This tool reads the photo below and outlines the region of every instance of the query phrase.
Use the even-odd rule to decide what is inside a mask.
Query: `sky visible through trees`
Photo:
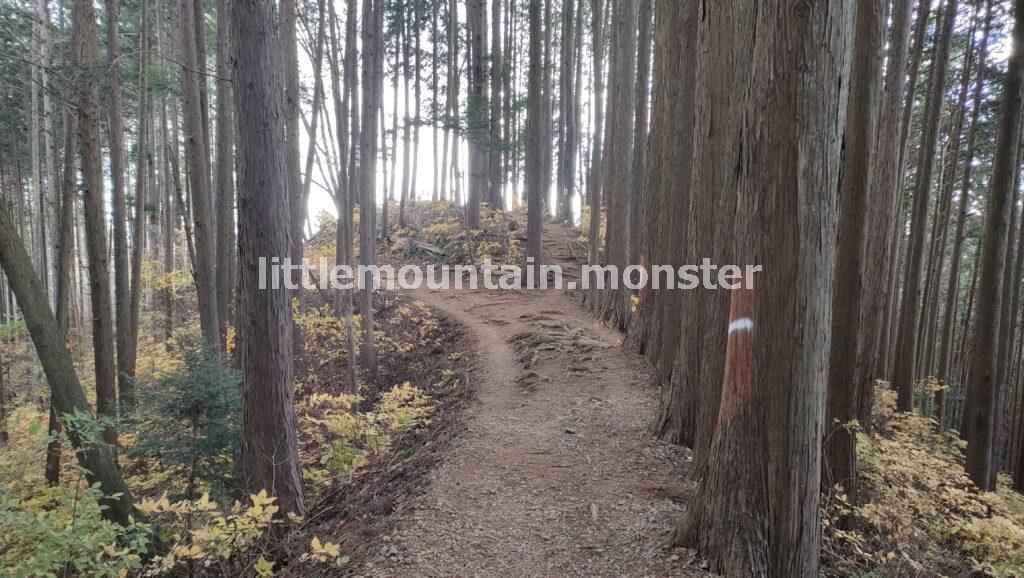
[[[1024,576],[1024,0],[0,0],[0,571],[27,576],[441,575],[524,576]],[[358,271],[359,284],[340,282],[331,272]]]

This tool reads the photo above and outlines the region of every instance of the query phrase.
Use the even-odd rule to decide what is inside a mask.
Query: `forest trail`
[[[456,318],[468,328],[476,349],[469,379],[476,393],[464,417],[466,428],[426,478],[424,491],[399,507],[390,534],[378,539],[379,552],[357,571],[370,576],[488,576],[703,575],[691,550],[669,548],[669,534],[692,490],[686,481],[684,450],[655,441],[647,430],[657,406],[656,393],[648,385],[649,368],[642,358],[620,348],[621,335],[599,324],[573,297],[561,291],[422,291],[416,297]],[[551,226],[545,229],[544,250],[548,262],[567,262],[570,233],[563,227]]]

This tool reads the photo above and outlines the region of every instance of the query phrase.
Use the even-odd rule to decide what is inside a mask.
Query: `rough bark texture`
[[[65,109],[65,129],[64,152],[60,193],[60,212],[55,256],[57,263],[56,288],[56,321],[62,336],[66,336],[69,326],[72,293],[75,207],[76,199],[76,165],[75,161],[77,147],[78,117],[69,104]],[[47,444],[47,455],[45,471],[45,478],[48,485],[54,486],[59,482],[61,453],[61,442],[56,438]],[[60,433],[61,426],[53,400],[51,398],[48,430],[51,434]]]
[[[627,264],[640,264],[641,254],[646,253],[644,232],[648,227],[649,220],[647,199],[649,192],[646,187],[646,178],[648,139],[649,130],[648,117],[649,108],[653,30],[653,0],[640,0],[638,11],[638,31],[636,57],[636,74],[633,122],[634,133],[630,173],[627,226],[628,236],[628,247]]]
[[[328,3],[330,22],[330,39],[331,53],[330,64],[338,143],[339,161],[338,189],[334,192],[338,217],[336,231],[336,265],[353,265],[353,223],[354,191],[350,184],[351,163],[349,123],[355,110],[349,89],[353,89],[355,74],[355,39],[349,36],[350,46],[346,47],[344,72],[346,81],[343,88],[339,68],[341,54],[338,39],[337,18],[333,1]],[[354,289],[339,289],[335,297],[335,313],[346,318],[346,338],[348,353],[348,370],[350,393],[358,393],[358,375],[356,357],[354,317]],[[356,3],[350,3],[347,16],[348,23],[353,25],[349,33],[354,33]]]
[[[962,255],[969,202],[978,126],[987,57],[987,48],[992,19],[992,0],[987,0],[986,5],[982,36],[973,60],[977,60],[977,65],[965,64],[965,71],[973,68],[977,70],[973,90],[971,119],[968,131],[964,166],[960,183],[958,214],[954,233],[944,315],[940,332],[937,355],[938,359],[936,377],[948,387],[951,362],[953,337],[957,308],[958,289],[960,285]],[[947,422],[946,389],[936,392],[936,402],[940,429],[944,429]],[[961,111],[961,122],[964,115]]]
[[[922,294],[921,278],[926,225],[935,152],[937,144],[953,27],[956,19],[958,0],[947,0],[942,25],[933,58],[934,65],[929,78],[928,94],[923,117],[921,143],[916,174],[908,253],[908,261],[901,302],[899,330],[897,334],[893,386],[898,394],[897,408],[901,411],[911,411],[913,407],[913,393],[916,350]]]
[[[616,22],[613,49],[615,53],[614,89],[610,94],[610,106],[616,112],[609,120],[611,137],[606,141],[605,162],[609,167],[605,252],[607,264],[617,266],[620,273],[626,268],[629,252],[627,210],[631,182],[630,173],[633,145],[633,117],[635,96],[638,0],[616,0],[615,13]],[[607,288],[603,291],[602,316],[607,319],[612,327],[623,330],[628,326],[630,315],[630,303],[629,292],[616,279],[617,288]]]
[[[836,197],[845,92],[843,87],[849,64],[851,2],[837,1],[804,4],[796,11],[780,2],[760,2],[748,22],[758,26],[736,29],[743,40],[753,34],[749,89],[742,105],[742,162],[738,165],[737,260],[765,266],[752,288],[733,291],[727,358],[722,398],[709,466],[677,537],[696,544],[714,572],[731,576],[814,576],[818,574],[820,449],[831,317],[832,278],[836,255]]]
[[[32,262],[19,237],[19,228],[7,203],[0,205],[0,265],[6,275],[8,288],[15,297],[30,334],[51,391],[51,417],[73,414],[93,415],[92,409],[81,386],[65,342],[65,328],[58,323],[49,305],[46,290],[32,268]],[[71,66],[76,76],[73,99],[78,109],[78,124],[82,129],[80,142],[86,207],[89,211],[102,208],[102,178],[100,155],[98,85],[98,33],[93,2],[84,0],[73,3]],[[131,495],[121,476],[113,457],[111,445],[83,439],[79,432],[72,428],[67,432],[89,484],[98,483],[106,495],[121,494],[118,499],[105,499],[104,517],[126,525],[130,516],[135,515]],[[97,341],[94,347],[97,363],[97,408],[115,415],[113,345],[109,292],[105,301],[106,323],[94,323],[94,329],[106,330],[105,345]],[[110,430],[104,432],[104,442],[116,443],[116,435]],[[55,483],[57,478],[48,471],[47,482]],[[98,265],[108,274],[105,259]],[[109,291],[109,280],[105,278],[103,288]],[[90,248],[96,240],[90,231]],[[95,254],[90,250],[90,265]],[[105,380],[99,380],[101,370]],[[56,429],[51,421],[50,430]]]
[[[234,87],[235,110],[246,111],[238,125],[240,306],[238,318],[240,365],[243,369],[243,466],[246,490],[254,493],[263,490],[278,498],[282,513],[305,514],[305,506],[297,447],[296,426],[293,403],[292,363],[292,308],[289,291],[284,288],[263,288],[259,286],[261,259],[289,257],[289,198],[281,193],[288,190],[284,125],[286,112],[282,84],[282,49],[276,34],[277,22],[272,1],[265,0],[234,1],[231,32],[234,45],[234,78],[248,79]]]
[[[995,391],[991,453],[990,476],[994,481],[1004,462],[1005,446],[1007,437],[1006,430],[1011,371],[1011,347],[1015,339],[1016,307],[1019,296],[1020,261],[1019,257],[1024,249],[1024,238],[1021,217],[1024,217],[1024,212],[1018,217],[1017,204],[1020,196],[1019,191],[1020,166],[1023,160],[1018,148],[1018,153],[1015,168],[1014,184],[1011,189],[1009,225],[1004,253],[1004,261],[1001,279],[1000,302],[997,314],[998,324],[997,344],[994,375]]]
[[[1002,295],[1002,277],[1006,250],[1007,206],[1010,201],[1020,137],[1022,102],[1021,88],[1024,70],[1024,0],[1014,0],[1013,49],[1003,87],[1003,100],[1000,111],[997,141],[986,203],[984,233],[980,267],[976,316],[970,354],[967,388],[973,398],[965,411],[966,438],[968,443],[966,465],[971,479],[983,490],[994,490],[995,481],[991,465],[995,415],[997,410],[994,379],[995,369],[996,338],[999,326],[997,316]]]
[[[665,87],[653,94],[651,148],[649,156],[648,183],[654,190],[658,190],[663,203],[657,212],[657,235],[654,241],[655,264],[683,265],[686,251],[687,224],[690,206],[694,135],[694,113],[698,1],[659,0],[656,10],[657,24],[655,33],[656,53],[664,62],[655,66],[656,87]],[[662,438],[678,442],[685,428],[682,422],[685,401],[679,380],[671,380],[681,329],[682,291],[651,291],[655,297],[650,309],[653,342],[647,350],[657,356],[654,383],[661,388],[662,395],[654,431]],[[666,108],[663,122],[662,107]]]
[[[729,2],[701,8],[697,52],[694,163],[689,215],[686,262],[696,264],[728,255],[728,260],[717,263],[732,263],[734,218],[736,207],[736,167],[739,162],[741,129],[739,120],[749,80],[752,45],[750,35],[739,31],[753,29],[752,12]],[[672,379],[682,401],[684,429],[679,440],[695,449],[696,471],[701,471],[707,460],[720,398],[725,352],[729,294],[723,291],[698,288],[683,294],[682,330]],[[705,349],[712,342],[717,349]]]
[[[870,185],[866,222],[883,224],[867,236],[865,255],[869,256],[865,263],[863,282],[861,336],[857,357],[858,421],[866,428],[870,423],[870,412],[873,401],[873,386],[880,357],[880,338],[885,323],[888,298],[890,261],[895,258],[891,253],[895,228],[887,225],[894,220],[899,179],[899,151],[901,140],[899,119],[905,89],[907,62],[910,46],[910,34],[913,0],[894,0],[890,13],[891,25],[888,39],[889,53],[889,64],[886,70],[884,91],[882,97],[872,180]]]
[[[635,214],[631,214],[631,238],[635,240],[635,255],[631,255],[631,263],[644,265],[652,277],[656,273],[650,270],[652,265],[665,263],[653,250],[658,239],[661,208],[667,208],[667,199],[663,197],[672,193],[661,186],[664,155],[669,153],[663,148],[665,135],[670,132],[665,124],[670,106],[664,100],[666,90],[674,90],[672,98],[678,98],[678,91],[670,85],[683,78],[682,73],[673,63],[674,78],[665,78],[666,53],[671,47],[662,28],[656,28],[654,35],[650,135],[643,141],[643,161],[646,165],[643,171],[634,172],[634,191],[643,191],[643,198],[635,200],[643,207]],[[655,315],[660,320],[662,313],[659,303],[664,293],[651,287],[639,290],[637,312],[633,317],[624,344],[630,349],[638,353],[658,352],[660,348],[657,342],[651,343]],[[656,26],[664,27],[664,18],[659,18]],[[645,4],[641,9],[647,8],[653,13],[652,7]],[[650,216],[637,221],[633,217],[640,219],[640,215]],[[647,356],[656,361],[656,354]],[[675,54],[671,57],[678,60],[680,55]],[[634,162],[639,161],[635,153]]]
[[[879,362],[876,374],[892,376],[896,348],[892,346],[897,332],[899,273],[901,262],[905,265],[906,260],[903,249],[908,211],[904,200],[905,160],[909,145],[911,121],[915,107],[920,66],[923,58],[926,33],[930,28],[931,0],[919,1],[909,67],[907,71],[904,101],[900,123],[899,144],[892,160],[899,160],[893,173],[894,205],[890,212],[889,232],[890,246],[887,251],[890,256],[886,278],[888,282],[884,298],[884,320],[881,327],[878,344]]]
[[[567,223],[572,223],[572,197],[574,188],[575,136],[576,127],[574,123],[576,106],[576,95],[573,89],[574,71],[574,57],[576,42],[576,31],[575,0],[563,0],[561,31],[562,39],[560,44],[559,105],[559,117],[561,121],[559,136],[557,182],[558,219]]]
[[[854,52],[847,109],[839,192],[839,227],[835,285],[833,297],[832,341],[829,359],[826,405],[822,484],[826,491],[837,485],[852,496],[856,490],[856,440],[853,422],[857,417],[858,386],[856,362],[859,348],[864,251],[868,222],[861,218],[866,209],[867,192],[871,186],[880,92],[882,53],[885,19],[885,1],[861,0],[856,4],[853,42]]]

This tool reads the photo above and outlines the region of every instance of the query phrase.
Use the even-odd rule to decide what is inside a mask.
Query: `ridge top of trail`
[[[686,450],[656,441],[649,431],[657,407],[657,392],[649,386],[650,368],[641,357],[620,347],[622,335],[603,326],[564,291],[550,289],[538,291],[416,290],[414,296],[454,317],[467,328],[475,350],[468,378],[475,394],[463,418],[466,429],[445,452],[439,464],[426,475],[423,490],[397,509],[389,537],[375,539],[376,552],[356,573],[373,576],[540,576],[651,575],[704,576],[691,550],[670,548],[670,532],[692,488],[685,477]],[[569,232],[564,226],[548,225],[543,240],[545,257],[568,271],[578,271],[568,261]]]

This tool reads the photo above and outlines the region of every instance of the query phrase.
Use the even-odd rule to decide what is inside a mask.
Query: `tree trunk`
[[[56,165],[58,141],[54,123],[55,112],[51,92],[54,87],[50,85],[49,72],[53,59],[53,43],[49,5],[49,0],[38,0],[37,7],[39,44],[41,65],[40,70],[40,85],[42,89],[42,137],[44,154],[43,161],[46,177],[45,197],[41,215],[44,237],[50,244],[43,249],[53,252],[47,259],[48,270],[43,281],[49,291],[53,292],[54,304],[56,299],[58,247],[60,204],[58,183],[60,179]]]
[[[629,189],[631,185],[630,172],[634,142],[633,114],[635,98],[638,0],[616,0],[616,33],[614,38],[615,64],[614,77],[615,90],[610,94],[612,107],[616,111],[611,122],[611,137],[606,143],[606,162],[610,165],[607,207],[608,211],[605,250],[607,264],[617,267],[620,273],[626,268],[629,252],[627,210]],[[614,329],[624,330],[628,325],[630,314],[629,292],[621,287],[617,289],[609,288],[604,291],[601,313]]]
[[[133,382],[135,376],[138,342],[140,305],[142,281],[142,263],[146,237],[144,232],[149,181],[147,172],[150,155],[149,116],[150,95],[148,93],[148,80],[147,75],[149,43],[148,36],[148,0],[140,0],[140,59],[138,72],[139,76],[139,104],[137,156],[132,243],[129,307],[129,319],[126,325],[129,332],[126,350],[118,350],[119,373],[121,377],[120,401],[123,407],[134,408],[137,403]]]
[[[345,54],[345,87],[343,88],[339,71],[340,52],[334,3],[328,2],[330,22],[330,38],[331,54],[330,65],[338,139],[339,163],[338,189],[335,193],[336,208],[338,212],[336,231],[336,265],[353,265],[353,189],[349,185],[349,121],[355,110],[348,92],[343,92],[354,79],[355,72],[349,65],[355,63],[355,54]],[[346,319],[346,338],[348,351],[349,391],[355,395],[358,391],[358,380],[355,350],[353,307],[353,289],[338,289],[335,299],[335,312]],[[346,18],[354,25],[357,6],[354,2],[349,4]],[[355,50],[354,38],[350,38],[352,46],[346,50]]]
[[[639,20],[639,28],[636,61],[637,76],[635,87],[633,146],[630,173],[631,183],[629,189],[627,230],[629,238],[627,264],[640,264],[641,255],[646,253],[643,233],[649,221],[646,198],[649,193],[645,188],[646,182],[645,177],[649,127],[648,123],[649,93],[652,43],[653,11],[653,0],[640,0],[638,16]]]
[[[406,204],[411,194],[411,165],[413,121],[410,115],[410,109],[411,105],[409,96],[412,73],[411,58],[411,44],[412,26],[409,21],[408,14],[401,15],[403,26],[399,32],[401,43],[401,53],[396,55],[396,81],[401,67],[403,77],[404,118],[403,127],[403,146],[402,181],[399,202],[398,227],[405,227],[405,210]],[[407,11],[401,6],[403,1],[399,0],[398,9],[401,13]],[[397,112],[398,94],[395,90],[395,103]],[[397,158],[397,148],[392,150],[393,158]],[[396,140],[398,119],[396,113],[394,120],[396,124]],[[401,57],[401,66],[397,64]],[[393,180],[398,173],[393,173]]]
[[[100,416],[114,420],[118,417],[115,390],[116,376],[113,351],[114,337],[111,306],[103,176],[99,110],[99,90],[97,78],[83,79],[78,105],[81,165],[89,275],[96,385],[97,412]],[[78,1],[75,15],[77,37],[74,41],[77,61],[85,68],[85,77],[94,72],[98,64],[98,34],[94,21],[94,10],[92,6],[79,6],[88,2]],[[102,439],[113,447],[117,442],[116,428],[106,427]]]
[[[74,241],[74,219],[77,188],[76,179],[77,175],[75,162],[78,136],[78,116],[70,104],[65,107],[64,121],[65,127],[64,154],[61,181],[60,212],[55,256],[57,263],[56,290],[56,321],[61,335],[66,337],[69,326],[72,293]],[[55,437],[47,446],[47,455],[45,471],[45,479],[48,485],[55,486],[59,483],[61,452],[61,441]],[[55,436],[62,430],[54,401],[51,396],[49,415],[48,431]]]
[[[686,263],[697,263],[714,258],[718,263],[732,263],[732,241],[736,203],[736,173],[733,169],[739,162],[741,136],[739,122],[750,72],[751,43],[734,30],[738,27],[749,26],[751,15],[728,2],[701,7],[697,53],[695,111],[696,121],[692,185],[687,228]],[[681,294],[683,323],[670,387],[678,406],[677,429],[666,432],[665,439],[685,444],[694,449],[696,472],[702,471],[707,461],[720,399],[727,335],[728,293],[699,287]],[[716,260],[728,253],[726,261]]]
[[[201,328],[204,338],[211,344],[217,347],[220,342],[220,325],[217,305],[216,266],[216,245],[213,227],[213,204],[211,200],[206,135],[199,75],[194,14],[194,3],[198,0],[181,0],[179,19],[182,66],[182,88],[186,154],[195,241],[195,283],[197,288]]]
[[[1015,17],[1013,31],[1013,41],[1016,48],[1011,54],[1003,88],[1003,100],[1000,111],[997,139],[986,206],[977,306],[969,365],[967,386],[971,400],[966,409],[967,472],[979,488],[986,491],[994,489],[995,481],[991,464],[995,414],[1003,408],[996,407],[995,358],[999,321],[997,317],[1002,295],[1002,276],[1006,250],[1007,206],[1011,199],[1019,143],[1022,106],[1021,86],[1024,69],[1024,54],[1018,48],[1024,45],[1024,0],[1014,0]]]
[[[486,81],[486,67],[484,49],[486,45],[486,5],[484,0],[467,0],[466,4],[469,66],[468,73],[467,122],[467,133],[469,144],[469,185],[466,210],[467,218],[467,226],[471,229],[479,229],[480,203],[487,190],[487,165],[486,138],[488,133]]]
[[[321,115],[324,114],[324,124],[329,128],[329,119],[326,118],[324,102],[324,89],[322,67],[324,52],[326,18],[323,0],[318,0],[317,4],[316,35],[312,51],[307,53],[313,62],[314,82],[311,106],[312,108],[311,119],[307,127],[307,148],[304,166],[302,173],[300,210],[302,211],[303,223],[309,220],[307,208],[311,190],[314,163],[317,159],[316,155],[320,128]]]
[[[898,160],[893,177],[894,196],[889,229],[890,246],[887,251],[890,256],[887,275],[888,285],[884,299],[884,318],[878,344],[879,350],[879,362],[878,375],[892,376],[896,350],[894,346],[898,327],[898,299],[899,275],[901,260],[906,261],[902,247],[905,243],[906,218],[907,214],[904,191],[906,156],[910,139],[911,121],[915,105],[920,66],[924,53],[924,44],[926,33],[930,28],[929,19],[931,0],[919,0],[918,6],[912,53],[906,78],[907,82],[903,102],[898,145],[893,159]]]
[[[362,36],[363,58],[362,77],[363,99],[359,160],[360,180],[359,188],[360,198],[360,256],[362,265],[369,266],[375,264],[375,219],[376,165],[379,127],[376,118],[381,102],[383,75],[383,8],[380,0],[363,0],[363,21]],[[361,319],[362,331],[362,363],[370,382],[376,382],[377,360],[374,340],[372,276],[368,270],[362,279]]]
[[[491,0],[491,46],[489,58],[490,66],[490,131],[488,151],[488,196],[492,209],[504,210],[504,197],[501,160],[503,147],[501,143],[502,139],[502,122],[501,115],[502,107],[501,90],[502,80],[504,75],[502,63],[501,12],[501,0]]]
[[[831,318],[832,278],[836,256],[836,200],[838,165],[845,100],[841,84],[849,65],[852,3],[836,1],[805,4],[800,11],[786,10],[776,2],[759,3],[755,14],[742,14],[747,5],[737,5],[737,37],[744,44],[751,29],[778,31],[758,40],[752,54],[749,86],[740,108],[742,158],[738,171],[737,257],[739,262],[764,266],[753,288],[734,290],[722,401],[708,469],[675,540],[695,543],[713,572],[726,575],[817,576],[819,552],[820,449]]]
[[[886,2],[860,0],[855,5],[852,66],[839,183],[839,225],[835,285],[832,301],[831,349],[829,355],[826,401],[822,485],[826,494],[837,485],[852,496],[856,496],[856,440],[853,422],[857,419],[857,356],[859,349],[864,253],[868,222],[860,217],[867,211],[867,192],[871,186],[880,93]]]
[[[277,24],[272,1],[255,0],[250,2],[237,2],[233,5],[231,36],[234,46],[234,77],[248,80],[233,87],[235,109],[247,112],[240,116],[238,125],[240,297],[239,306],[240,365],[243,371],[243,466],[246,490],[255,493],[264,490],[277,497],[282,513],[306,514],[297,448],[296,427],[293,403],[292,308],[290,291],[283,288],[259,287],[260,268],[273,258],[284,259],[290,255],[290,198],[280,193],[288,190],[289,168],[287,164],[285,125],[288,112],[282,87],[283,50],[276,38]]]
[[[527,204],[528,217],[527,230],[527,248],[528,268],[532,269],[534,280],[539,279],[540,266],[543,258],[541,250],[543,197],[546,179],[542,147],[550,145],[545,141],[544,128],[543,109],[540,103],[543,98],[542,25],[541,20],[542,0],[530,0],[528,6],[529,28],[529,62],[526,146]]]
[[[114,288],[116,313],[117,373],[118,397],[122,405],[130,407],[133,396],[130,378],[133,372],[127,365],[131,360],[130,352],[132,337],[130,323],[131,316],[129,252],[127,234],[128,215],[126,197],[124,145],[123,108],[119,72],[119,64],[121,56],[118,22],[119,5],[118,0],[105,0],[105,22],[107,49],[107,73],[106,96],[110,151],[110,164],[112,192],[111,214],[114,256]]]
[[[50,388],[53,407],[62,416],[71,414],[91,419],[93,413],[77,375],[61,329],[47,303],[47,296],[38,277],[32,271],[32,262],[16,233],[17,229],[8,204],[0,204],[0,263],[15,294]],[[131,494],[116,465],[110,446],[88,439],[77,428],[69,428],[67,433],[89,485],[98,484],[105,496],[101,501],[103,517],[127,527],[131,516],[140,519],[132,504]],[[95,65],[97,34],[92,3],[81,1],[75,4],[73,31],[76,61]],[[95,85],[86,84],[79,103],[83,121],[91,121],[95,128],[84,130],[83,143],[97,142],[99,113],[95,97]],[[87,158],[83,158],[83,167],[89,167]],[[89,122],[82,122],[83,128],[89,127]]]
[[[965,64],[965,69],[975,68],[977,72],[973,89],[971,121],[968,130],[966,151],[964,167],[961,179],[958,213],[952,248],[944,316],[939,338],[938,353],[938,363],[936,376],[948,389],[950,360],[953,354],[952,346],[957,307],[957,295],[960,284],[960,271],[968,209],[970,201],[970,192],[979,118],[987,57],[987,49],[992,17],[992,1],[988,0],[986,4],[982,36],[974,58],[971,62],[972,66]],[[940,430],[947,424],[946,389],[937,391],[935,400],[937,408]],[[974,60],[978,61],[976,66],[972,65]]]
[[[458,21],[457,0],[447,0],[447,21],[446,25],[448,42],[447,51],[447,75],[446,106],[444,138],[444,152],[442,161],[440,193],[442,202],[447,200],[454,185],[449,179],[453,172],[453,167],[457,158],[458,99],[458,79],[459,75],[457,69]],[[453,162],[449,164],[449,150],[451,150]]]
[[[217,191],[216,204],[217,226],[217,287],[219,334],[221,346],[226,346],[228,326],[233,320],[236,266],[235,262],[236,240],[234,173],[235,120],[232,108],[231,77],[232,70],[230,25],[233,2],[229,0],[217,0],[217,63],[216,160],[216,173]]]
[[[874,163],[867,207],[867,222],[884,224],[879,231],[867,236],[865,254],[873,257],[866,260],[863,276],[862,316],[856,367],[856,387],[859,395],[857,417],[862,427],[869,428],[874,386],[881,355],[880,340],[886,325],[886,313],[890,281],[889,273],[891,261],[897,258],[890,252],[894,245],[891,239],[897,234],[894,224],[900,178],[899,153],[901,138],[899,119],[906,81],[907,60],[910,46],[910,32],[913,0],[894,0],[890,16],[892,23],[888,39],[889,55],[881,104]]]
[[[416,197],[419,153],[419,135],[423,122],[421,114],[422,91],[421,48],[421,34],[422,30],[421,11],[422,2],[416,2],[414,8],[414,22],[413,31],[415,35],[413,42],[414,57],[413,61],[414,79],[414,89],[413,93],[414,99],[413,109],[414,115],[414,123],[412,137],[412,162],[410,170],[410,183],[407,203],[416,204]]]
[[[1024,237],[1021,220],[1017,216],[1017,205],[1019,194],[1020,167],[1023,160],[1018,146],[1018,154],[1015,163],[1015,179],[1011,191],[1009,224],[1008,228],[998,316],[999,324],[994,376],[995,392],[993,423],[992,461],[990,465],[990,476],[994,481],[1004,462],[1003,458],[1005,453],[1007,400],[1011,398],[1009,391],[1011,350],[1015,337],[1015,326],[1017,322],[1017,305],[1019,300],[1021,255],[1024,254]]]
[[[686,239],[689,216],[694,156],[694,125],[698,2],[694,1],[659,0],[656,10],[654,86],[647,180],[651,198],[659,200],[659,209],[648,213],[656,216],[657,225],[652,244],[652,263],[682,266],[686,255]],[[648,346],[649,357],[657,362],[653,382],[661,391],[658,417],[653,429],[661,438],[679,442],[687,425],[683,423],[685,400],[678,381],[671,379],[679,343],[682,301],[690,292],[652,290],[653,303],[641,303],[641,315],[648,314],[652,325],[650,333],[652,341]]]
[[[588,202],[590,209],[588,248],[588,264],[595,265],[600,263],[601,187],[601,182],[604,122],[604,85],[603,64],[605,56],[604,49],[604,0],[592,0],[591,10],[592,56],[592,97],[594,105],[590,168],[590,175],[588,185]],[[589,304],[592,308],[596,305],[594,297],[596,293],[591,292]],[[610,3],[615,0],[606,0]]]
[[[919,315],[922,297],[921,274],[930,189],[946,82],[953,26],[957,15],[958,0],[947,0],[941,30],[933,58],[934,65],[930,74],[928,92],[923,118],[921,142],[917,169],[909,240],[907,273],[904,282],[900,313],[900,323],[897,335],[893,386],[898,394],[897,408],[901,411],[908,412],[913,410],[915,355],[919,326]]]
[[[576,106],[573,88],[574,71],[575,33],[575,0],[562,0],[561,27],[559,91],[559,116],[561,123],[558,152],[557,187],[558,218],[563,222],[572,224],[572,211],[573,173],[571,169],[571,156],[575,154],[569,145],[571,133],[575,130],[572,119]]]

